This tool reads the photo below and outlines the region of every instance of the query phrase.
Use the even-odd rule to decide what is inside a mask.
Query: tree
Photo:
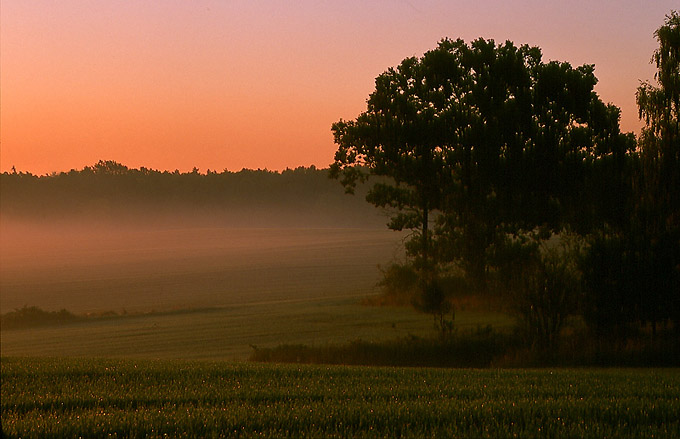
[[[631,167],[628,179],[632,191],[626,204],[625,221],[597,233],[592,240],[584,268],[584,276],[589,290],[585,316],[589,324],[601,334],[621,335],[643,324],[651,323],[653,334],[657,329],[657,325],[672,319],[680,335],[680,228],[680,148],[679,125],[680,99],[680,17],[676,11],[666,17],[665,23],[654,33],[660,47],[654,51],[651,62],[658,68],[655,78],[657,83],[642,82],[636,95],[640,118],[645,122],[635,153],[630,156]]]
[[[673,10],[666,18],[665,24],[654,32],[660,47],[653,53],[652,60],[658,70],[655,76],[658,87],[644,81],[639,88],[636,95],[640,118],[647,124],[642,131],[639,151],[642,162],[640,184],[642,203],[654,210],[654,217],[662,219],[653,227],[658,227],[657,234],[663,229],[677,228],[680,223],[680,40],[680,15]]]
[[[541,239],[566,227],[585,229],[593,222],[594,210],[600,201],[587,196],[601,181],[595,172],[595,165],[612,157],[621,158],[633,147],[632,138],[619,132],[619,108],[603,103],[592,89],[597,82],[592,64],[574,68],[568,63],[554,61],[542,63],[540,49],[526,46],[516,48],[510,43],[498,46],[491,41],[477,40],[469,47],[463,47],[463,57],[469,64],[464,106],[468,108],[456,146],[450,152],[447,162],[454,171],[453,184],[446,200],[440,230],[447,244],[442,247],[450,252],[446,259],[461,261],[471,281],[483,290],[486,285],[486,272],[490,264],[488,250],[492,245],[505,240],[503,235],[533,232],[539,227],[545,232],[533,235]],[[609,166],[613,172],[621,172],[621,160]]]
[[[645,248],[639,248],[637,254],[644,254],[645,261],[654,261],[654,264],[647,264],[639,273],[643,281],[641,286],[648,301],[643,308],[643,319],[651,321],[655,327],[656,322],[668,318],[674,319],[676,328],[680,330],[680,210],[680,15],[675,10],[666,16],[665,23],[654,33],[660,47],[654,51],[651,62],[658,68],[655,76],[658,86],[644,81],[638,89],[636,97],[640,116],[646,124],[641,133],[638,150],[640,163],[635,182],[638,198],[632,233],[645,238],[641,242]]]
[[[340,121],[332,127],[338,148],[332,170],[349,191],[372,175],[380,178],[371,186],[367,200],[377,206],[390,207],[397,210],[388,227],[398,230],[414,228],[416,237],[407,248],[421,267],[424,278],[431,278],[438,265],[452,263],[463,267],[468,277],[482,290],[486,284],[485,275],[489,263],[487,251],[499,235],[533,230],[540,226],[556,231],[566,222],[580,222],[579,213],[592,163],[599,158],[620,153],[631,145],[623,140],[618,125],[619,112],[616,107],[602,103],[593,90],[596,80],[593,66],[585,65],[574,69],[568,63],[542,62],[540,49],[524,45],[517,48],[511,41],[498,45],[492,40],[477,39],[469,45],[462,41],[445,39],[434,49],[417,58],[410,58],[376,78],[376,90],[369,96],[367,110],[352,121]],[[433,236],[431,222],[437,223]]]
[[[393,230],[414,229],[419,233],[413,254],[417,256],[418,266],[428,274],[432,268],[429,227],[431,212],[440,208],[440,202],[445,184],[444,154],[447,138],[447,118],[443,115],[449,110],[447,97],[452,91],[445,78],[437,78],[431,61],[435,53],[422,59],[408,57],[396,68],[391,68],[376,79],[376,89],[368,98],[368,109],[354,121],[339,121],[331,127],[338,147],[331,169],[331,175],[339,179],[349,192],[353,192],[358,181],[366,181],[369,175],[385,177],[374,184],[368,193],[367,200],[377,206],[394,208],[397,212],[391,219],[389,226]]]

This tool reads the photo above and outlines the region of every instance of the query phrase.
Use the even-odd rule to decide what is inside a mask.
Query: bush
[[[384,304],[399,305],[403,306],[412,305],[414,299],[419,293],[419,277],[415,269],[409,264],[396,262],[389,264],[385,269],[381,268],[382,278],[378,285],[382,291],[379,301],[380,304]]]
[[[574,236],[565,233],[540,243],[533,241],[513,243],[520,257],[506,268],[504,287],[511,297],[511,308],[518,320],[518,329],[525,340],[533,349],[551,350],[556,347],[559,336],[568,317],[579,311],[581,299],[581,274],[580,265],[582,250],[582,242]]]
[[[12,329],[17,329],[41,326],[47,326],[73,322],[79,320],[79,317],[64,309],[57,311],[47,312],[35,306],[30,307],[25,306],[24,307],[5,314],[1,317],[0,324],[3,330]]]

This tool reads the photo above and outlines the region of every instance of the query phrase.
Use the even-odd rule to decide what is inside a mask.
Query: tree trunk
[[[423,270],[426,280],[430,281],[430,273],[431,269],[430,265],[429,244],[429,208],[427,200],[428,199],[424,199],[422,209],[423,209],[422,222],[422,248]]]

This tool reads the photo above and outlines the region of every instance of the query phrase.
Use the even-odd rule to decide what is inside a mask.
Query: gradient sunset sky
[[[657,43],[652,35],[672,8],[678,8],[677,0],[524,0],[426,1],[407,0],[283,1],[173,0],[159,1],[105,0],[3,0],[0,7],[0,167],[39,174],[80,169],[101,159],[114,160],[135,168],[142,166],[164,170],[267,168],[277,170],[300,166],[328,167],[336,150],[329,127],[340,118],[351,119],[364,110],[376,76],[408,56],[421,55],[444,37],[472,40],[478,37],[540,46],[546,60],[568,61],[573,65],[594,64],[600,97],[622,108],[622,130],[640,132],[634,95],[640,80],[653,80],[654,68],[649,62]]]

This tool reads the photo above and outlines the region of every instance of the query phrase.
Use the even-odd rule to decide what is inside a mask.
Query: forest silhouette
[[[312,166],[278,171],[244,169],[238,172],[209,170],[204,173],[195,168],[191,172],[161,171],[145,168],[133,169],[115,161],[103,160],[79,170],[39,176],[14,170],[0,174],[0,213],[5,221],[57,222],[64,221],[130,221],[141,227],[157,224],[197,224],[221,226],[302,227],[383,227],[386,220],[360,197],[348,197],[337,183],[328,178],[328,170]]]

